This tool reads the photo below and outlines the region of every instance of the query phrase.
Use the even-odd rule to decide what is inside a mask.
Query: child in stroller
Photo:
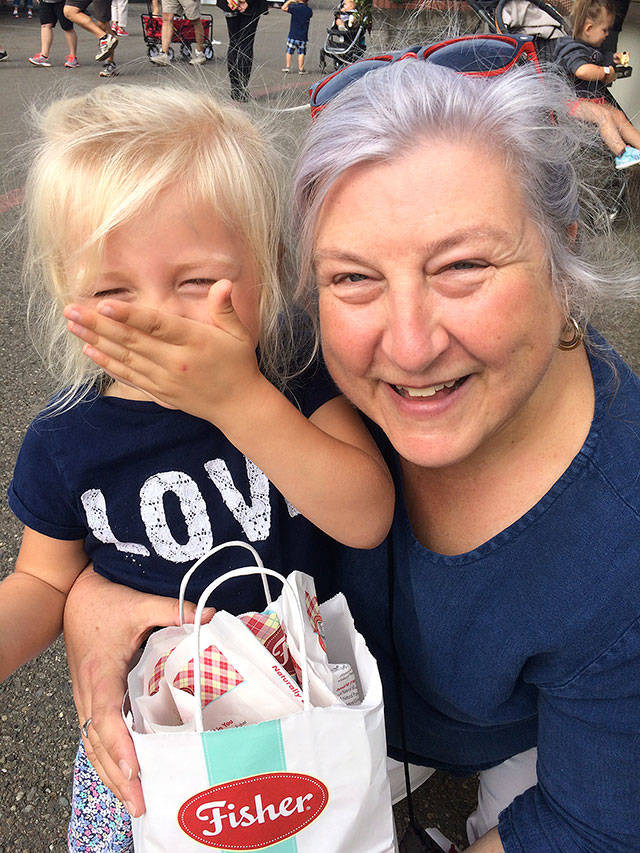
[[[610,101],[607,87],[616,80],[618,73],[613,63],[620,64],[622,60],[622,55],[617,53],[606,58],[599,49],[605,40],[614,21],[615,9],[612,0],[576,0],[572,14],[573,31],[571,36],[563,36],[556,41],[554,59],[570,76],[579,97],[597,101],[604,104]],[[629,123],[622,134],[626,147],[624,152],[616,158],[616,168],[621,169],[640,163],[640,132]]]
[[[365,32],[370,29],[371,16],[369,12],[362,12],[354,0],[341,0],[340,6],[333,11],[333,24],[328,28],[323,48],[320,52],[320,68],[324,72],[328,60],[332,61],[335,71],[361,58],[366,50]]]

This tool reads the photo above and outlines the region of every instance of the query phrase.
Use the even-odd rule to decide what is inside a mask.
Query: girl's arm
[[[607,85],[615,81],[617,77],[614,66],[607,66],[609,69],[608,73],[605,67],[590,63],[585,63],[577,68],[574,75],[579,79],[587,81],[599,81]]]
[[[74,581],[88,562],[83,546],[83,540],[65,541],[47,537],[27,527],[24,531],[23,539],[14,572],[5,578],[0,585],[0,682],[20,666],[49,646],[61,631],[65,600]]]
[[[337,397],[322,406],[308,419],[259,372],[253,340],[235,313],[231,298],[231,282],[222,280],[210,289],[211,326],[115,300],[100,303],[97,311],[75,304],[64,309],[71,331],[87,343],[83,351],[113,377],[148,393],[161,403],[210,421],[243,453],[254,462],[295,508],[330,536],[351,547],[373,548],[385,538],[392,520],[394,497],[393,482],[380,454],[359,416],[344,398]]]

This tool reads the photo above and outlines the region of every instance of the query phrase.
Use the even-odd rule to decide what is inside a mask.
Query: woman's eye
[[[336,283],[339,284],[345,282],[350,282],[355,283],[367,280],[368,276],[364,274],[351,273],[344,275],[340,276],[336,279]]]
[[[463,271],[467,270],[476,269],[481,266],[478,262],[474,261],[465,261],[454,262],[453,264],[449,265],[448,269],[452,269],[458,271]]]

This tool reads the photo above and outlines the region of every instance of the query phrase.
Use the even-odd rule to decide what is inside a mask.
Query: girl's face
[[[149,210],[141,213],[110,233],[106,240],[98,276],[73,297],[73,301],[94,305],[104,298],[117,299],[160,310],[204,323],[210,323],[207,300],[209,289],[216,280],[229,279],[233,283],[232,302],[237,315],[249,331],[257,347],[260,327],[260,288],[255,264],[244,239],[231,230],[213,210],[190,204],[179,191],[165,190]]]
[[[606,38],[614,21],[614,16],[602,8],[597,20],[587,19],[581,38],[585,42],[591,46],[596,47],[600,47]]]
[[[316,231],[314,255],[324,356],[329,370],[345,395],[383,429],[402,458],[419,466],[438,468],[478,458],[518,440],[563,392],[565,377],[557,344],[564,325],[563,313],[553,293],[543,242],[529,215],[517,180],[501,158],[469,144],[433,141],[390,163],[357,165],[347,170],[332,187],[325,200]],[[347,240],[344,231],[345,217],[350,222]]]

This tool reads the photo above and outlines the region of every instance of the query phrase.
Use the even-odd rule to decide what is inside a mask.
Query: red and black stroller
[[[173,48],[173,44],[179,45],[179,57],[188,61],[192,55],[192,46],[195,41],[195,34],[192,21],[184,17],[174,16],[172,37],[167,56],[172,60],[176,58],[177,50]],[[161,51],[161,41],[162,19],[161,15],[154,15],[149,4],[146,14],[141,15],[142,28],[144,41],[147,47],[147,53],[150,59]],[[213,17],[209,14],[201,14],[201,19],[204,31],[204,46],[203,50],[206,61],[214,59],[214,51],[212,42],[213,28]]]

